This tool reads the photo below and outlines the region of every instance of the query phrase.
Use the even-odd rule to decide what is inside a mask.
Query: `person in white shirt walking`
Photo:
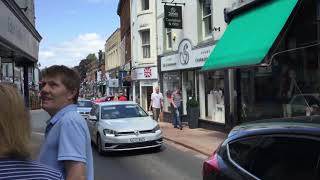
[[[158,121],[161,110],[162,112],[163,102],[163,97],[162,93],[160,93],[159,87],[157,87],[155,88],[155,92],[153,92],[151,96],[151,100],[149,110],[150,111],[152,107],[153,116],[153,119],[156,121]]]

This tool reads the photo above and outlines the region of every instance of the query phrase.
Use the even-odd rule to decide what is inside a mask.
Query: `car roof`
[[[131,105],[135,105],[138,103],[131,101],[110,101],[106,102],[96,102],[94,103],[100,106],[115,105],[124,105],[128,104]]]
[[[78,99],[78,101],[90,101],[92,100],[86,99]]]
[[[284,118],[255,121],[241,124],[233,128],[229,134],[228,138],[232,137],[231,139],[244,137],[249,136],[267,134],[306,134],[320,136],[320,116],[315,116],[309,117],[305,116],[307,117]]]

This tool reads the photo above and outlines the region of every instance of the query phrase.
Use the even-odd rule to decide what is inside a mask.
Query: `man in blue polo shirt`
[[[78,97],[80,84],[80,77],[75,71],[65,66],[59,66],[55,65],[48,68],[44,69],[42,73],[41,90],[42,108],[48,112],[51,117],[47,122],[47,125],[45,135],[45,140],[41,148],[39,156],[39,161],[56,169],[62,172],[66,180],[94,180],[93,167],[93,162],[90,136],[86,122],[77,112],[77,107],[76,105]]]

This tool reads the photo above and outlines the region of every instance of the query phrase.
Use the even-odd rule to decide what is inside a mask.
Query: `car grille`
[[[127,132],[118,132],[117,135],[120,136],[135,135],[134,131],[131,131]],[[139,134],[144,134],[155,133],[151,130],[142,130],[144,131],[139,131]]]
[[[163,140],[162,139],[161,137],[160,139],[152,141],[141,142],[137,143],[127,143],[117,144],[109,143],[105,143],[105,147],[110,147],[115,145],[119,145],[114,149],[121,149],[134,148],[150,146],[153,146],[161,144]]]

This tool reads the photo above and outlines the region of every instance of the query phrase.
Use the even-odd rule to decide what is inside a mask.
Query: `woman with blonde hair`
[[[62,174],[55,170],[30,159],[30,142],[31,134],[30,119],[29,112],[25,109],[23,101],[21,97],[16,88],[10,85],[6,84],[0,83],[0,101],[2,104],[0,108],[0,175],[0,179],[9,180],[35,179],[42,180],[46,179],[51,180],[59,180],[63,179]]]

